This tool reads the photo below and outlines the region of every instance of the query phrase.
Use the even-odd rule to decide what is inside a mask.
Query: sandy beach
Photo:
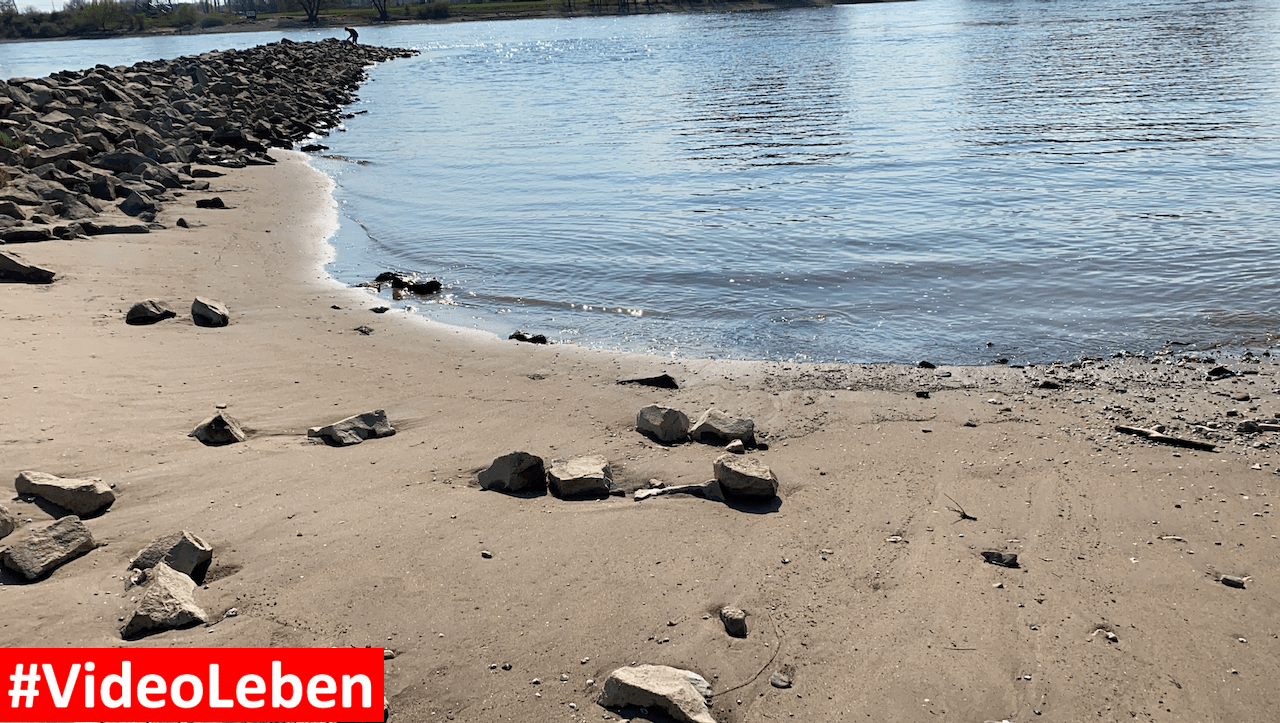
[[[22,469],[103,480],[115,488],[116,503],[85,523],[103,545],[30,585],[5,572],[0,643],[6,646],[385,647],[396,653],[384,669],[392,721],[665,720],[597,707],[598,682],[617,667],[637,662],[691,668],[712,683],[716,721],[1261,721],[1273,718],[1268,692],[1280,669],[1275,432],[1237,432],[1241,420],[1274,421],[1280,406],[1275,358],[1219,359],[1236,376],[1210,379],[1212,364],[1168,358],[1095,360],[1056,368],[847,366],[676,360],[516,342],[369,310],[376,301],[323,275],[335,213],[328,180],[294,151],[272,151],[279,164],[234,170],[162,209],[159,232],[5,246],[61,275],[53,285],[0,284],[1,460],[10,479]],[[749,508],[686,496],[573,501],[481,491],[475,474],[498,456],[521,449],[548,459],[602,453],[626,487],[703,483],[721,449],[701,443],[663,446],[635,432],[636,411],[656,402],[695,416],[711,407],[754,420],[765,449],[747,452],[774,470],[781,484],[775,504]],[[127,563],[151,539],[185,528],[214,545],[213,566],[195,596],[212,623],[125,642],[119,630],[138,593],[126,589]],[[307,438],[306,429],[374,409],[385,409],[398,433],[340,449]],[[186,435],[222,405],[250,431],[245,443],[209,448]],[[150,326],[126,326],[124,312],[144,297],[168,300],[179,317]],[[1215,452],[1166,446],[1114,431],[1119,423],[1214,442]],[[197,328],[186,311],[197,294],[221,300],[232,314],[225,328]],[[51,521],[58,511],[12,494],[3,502],[27,527]],[[747,611],[748,637],[729,638],[715,613],[726,604]],[[619,379],[665,373],[680,381],[678,391],[616,384]],[[1015,553],[1018,569],[984,563],[983,551]],[[197,209],[194,201],[214,194],[231,209]],[[1244,590],[1219,583],[1223,574],[1250,578]],[[769,685],[778,670],[792,678],[789,690]]]

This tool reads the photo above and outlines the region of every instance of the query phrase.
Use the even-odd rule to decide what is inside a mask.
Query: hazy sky
[[[56,9],[61,9],[66,0],[15,0],[19,11],[24,11],[30,8],[34,8],[39,11],[44,12],[49,12]]]

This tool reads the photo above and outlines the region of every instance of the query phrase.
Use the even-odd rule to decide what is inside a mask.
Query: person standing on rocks
[[[349,33],[349,38],[348,36],[347,42],[354,44],[358,44],[358,32],[353,28],[349,27],[345,27],[344,30]]]

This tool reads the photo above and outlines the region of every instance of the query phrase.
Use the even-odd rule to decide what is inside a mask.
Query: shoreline
[[[8,612],[0,638],[7,647],[55,646],[288,647],[387,646],[386,681],[392,721],[552,721],[627,717],[597,707],[598,680],[631,661],[689,667],[713,683],[713,709],[715,720],[911,718],[921,708],[945,720],[1127,718],[1131,710],[1187,720],[1263,716],[1275,668],[1277,529],[1274,433],[1237,434],[1234,422],[1280,413],[1276,360],[1229,363],[1238,376],[1209,381],[1206,365],[1127,360],[1034,369],[671,360],[575,348],[489,341],[374,314],[322,270],[332,203],[327,177],[288,151],[276,165],[237,169],[164,207],[152,234],[49,241],[15,247],[25,259],[63,273],[52,286],[2,285],[5,390],[0,429],[7,469],[99,477],[116,488],[116,503],[85,523],[103,545],[37,583],[0,578]],[[702,483],[721,449],[705,444],[660,445],[634,432],[635,412],[655,402],[696,414],[712,406],[753,419],[768,449],[749,452],[780,478],[779,500],[771,510],[746,510],[685,496],[572,501],[481,492],[473,475],[499,455],[521,449],[547,458],[603,453],[626,485]],[[126,643],[117,634],[138,593],[125,587],[127,561],[152,538],[187,528],[214,545],[213,566],[195,597],[212,622]],[[343,449],[314,444],[305,429],[375,408],[385,408],[398,434]],[[1191,421],[1214,422],[1218,453],[1172,448],[1114,432],[1114,425],[1170,425],[1169,434],[1192,435]],[[245,443],[208,448],[185,435],[222,403],[250,432]],[[180,317],[143,328],[124,325],[124,310],[147,295],[171,300]],[[221,330],[192,326],[185,307],[196,293],[226,302],[232,323]],[[711,611],[729,603],[748,611],[748,638],[729,638]],[[26,523],[4,545],[54,516],[21,497],[2,502]],[[619,385],[616,380],[666,372],[680,380],[678,391]],[[1019,570],[983,564],[986,549],[1019,554]],[[1214,574],[1255,576],[1242,591],[1214,582]],[[196,209],[195,200],[217,194],[233,209]],[[791,690],[769,686],[774,670],[791,676]],[[977,520],[957,519],[951,499]]]

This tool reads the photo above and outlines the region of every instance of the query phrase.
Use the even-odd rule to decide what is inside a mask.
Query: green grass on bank
[[[21,13],[12,12],[0,13],[0,39],[48,39],[72,36],[79,37],[93,37],[125,33],[135,33],[157,28],[173,28],[181,31],[191,29],[213,27],[244,20],[240,16],[224,13],[200,13],[193,4],[178,5],[170,12],[150,15],[110,0],[80,0],[61,10],[46,13],[37,11]]]

